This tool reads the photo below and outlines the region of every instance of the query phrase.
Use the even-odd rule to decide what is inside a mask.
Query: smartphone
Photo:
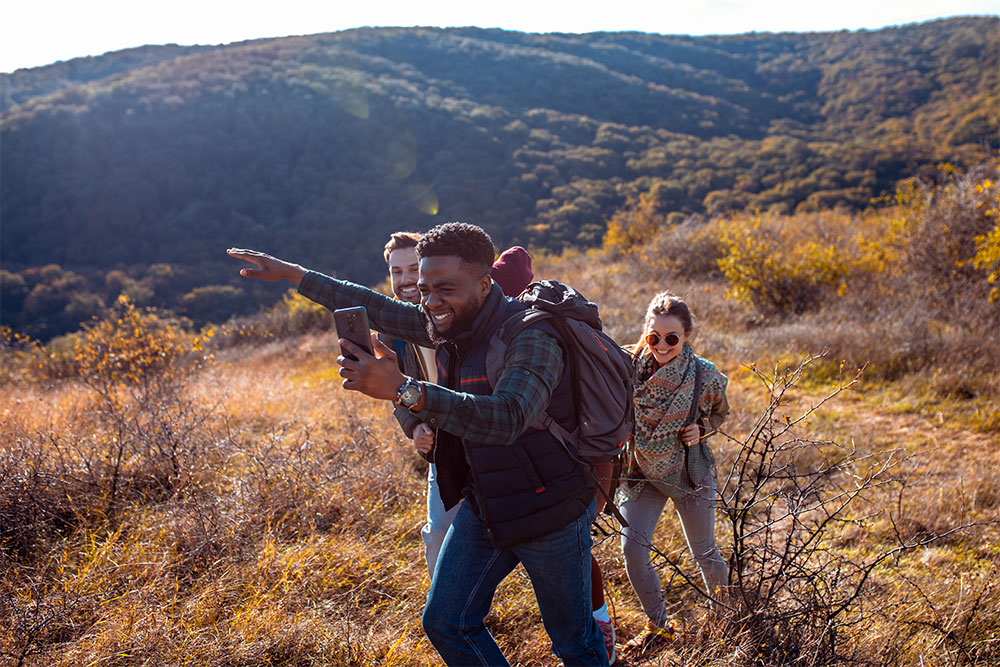
[[[335,327],[339,338],[346,338],[374,356],[374,351],[371,343],[369,326],[365,307],[360,306],[334,310]],[[341,355],[356,361],[356,357],[345,350],[341,347]]]

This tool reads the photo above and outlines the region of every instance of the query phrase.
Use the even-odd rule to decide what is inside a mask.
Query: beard
[[[439,331],[434,324],[432,318],[428,315],[426,323],[426,330],[431,341],[435,346],[452,342],[464,332],[470,329],[483,304],[482,301],[466,303],[461,309],[456,311],[453,321],[445,331]]]
[[[429,317],[425,323],[426,331],[430,340],[435,346],[440,346],[450,341],[438,333],[436,328],[433,324],[432,320]]]

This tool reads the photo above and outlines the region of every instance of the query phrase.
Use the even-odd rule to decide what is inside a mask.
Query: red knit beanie
[[[523,247],[515,246],[504,251],[493,265],[491,272],[492,278],[501,288],[505,295],[512,297],[518,297],[533,280],[533,273],[531,267],[531,256]]]

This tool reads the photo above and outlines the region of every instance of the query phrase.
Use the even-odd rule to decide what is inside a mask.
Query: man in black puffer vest
[[[440,492],[446,509],[465,497],[442,547],[423,616],[424,630],[448,665],[503,665],[508,664],[484,622],[498,584],[521,562],[531,579],[542,617],[556,654],[567,665],[608,665],[608,656],[590,605],[590,525],[595,516],[594,490],[584,465],[570,457],[549,432],[526,429],[544,409],[571,431],[576,421],[559,335],[542,321],[515,336],[506,349],[504,370],[492,391],[486,376],[485,357],[489,342],[501,324],[525,305],[504,295],[489,277],[495,251],[490,237],[478,226],[450,222],[431,229],[419,242],[421,305],[416,306],[396,301],[371,290],[322,275],[254,251],[230,250],[230,254],[256,264],[258,269],[242,269],[242,275],[270,280],[288,279],[299,285],[299,293],[331,309],[360,305],[366,307],[373,329],[422,345],[433,344],[437,350],[438,386],[421,382],[400,373],[391,349],[376,342],[377,359],[342,338],[341,346],[359,360],[338,357],[345,388],[402,404],[436,430],[435,445],[429,456],[437,465]]]

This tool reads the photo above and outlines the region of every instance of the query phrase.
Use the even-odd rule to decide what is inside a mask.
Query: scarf
[[[690,447],[688,467],[685,471],[686,449],[678,434],[686,424],[694,398],[695,364],[701,365],[702,385],[698,409],[698,417],[709,415],[712,405],[723,398],[728,381],[710,362],[696,355],[691,345],[686,342],[677,357],[658,368],[655,360],[649,350],[644,350],[637,359],[637,374],[634,395],[636,422],[633,436],[627,445],[626,474],[619,489],[619,504],[637,498],[645,481],[650,481],[665,495],[673,499],[693,490],[692,481],[699,484],[712,463],[711,454],[703,443]]]

